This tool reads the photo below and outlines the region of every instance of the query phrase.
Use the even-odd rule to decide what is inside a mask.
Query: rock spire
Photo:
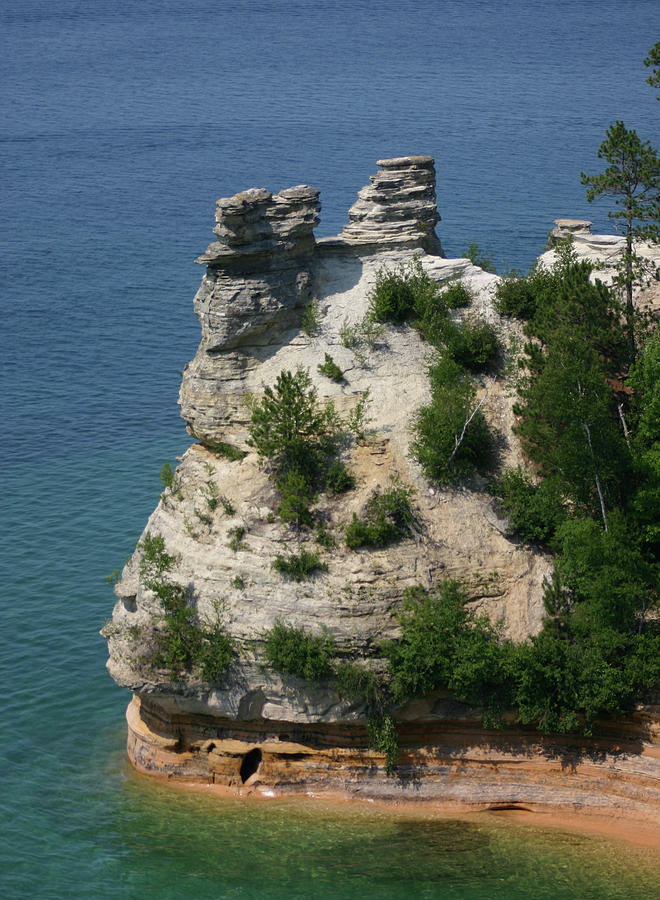
[[[399,247],[418,247],[436,255],[444,256],[440,242],[435,232],[435,226],[440,220],[436,204],[434,159],[429,156],[409,156],[378,160],[379,171],[370,177],[370,184],[358,191],[358,199],[349,211],[349,224],[342,230],[341,239],[355,247],[388,249]]]

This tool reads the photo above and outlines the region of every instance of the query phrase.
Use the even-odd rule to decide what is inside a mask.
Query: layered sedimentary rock
[[[333,790],[349,797],[396,801],[428,802],[460,810],[518,809],[593,814],[638,819],[648,827],[660,824],[660,707],[649,708],[617,723],[599,723],[600,738],[589,741],[576,736],[546,737],[517,727],[498,732],[485,730],[475,714],[439,697],[412,711],[415,717],[397,724],[401,747],[396,777],[384,777],[381,754],[368,749],[365,728],[359,723],[344,723],[331,726],[288,724],[286,730],[264,721],[238,722],[166,710],[148,698],[134,698],[127,712],[129,755],[139,771],[229,786],[238,796],[260,791],[266,795]]]
[[[219,240],[211,244],[197,262],[206,265],[206,272],[194,300],[195,311],[201,324],[202,340],[194,360],[185,368],[180,398],[182,414],[194,436],[207,441],[222,441],[228,428],[241,416],[241,406],[231,385],[241,381],[246,367],[259,348],[281,340],[283,332],[300,318],[300,309],[312,300],[315,251],[314,228],[318,224],[320,207],[318,190],[303,184],[274,194],[262,189],[253,189],[217,201],[215,232]]]
[[[342,240],[359,249],[403,247],[421,247],[430,253],[443,256],[441,244],[435,233],[435,226],[441,220],[436,207],[434,159],[427,156],[410,156],[399,158],[382,159],[377,162],[380,171],[370,177],[371,184],[358,191],[358,200],[349,211],[349,223],[341,234]]]
[[[168,579],[185,589],[200,623],[221,623],[233,641],[234,659],[221,681],[205,683],[197,670],[177,682],[149,659],[149,647],[162,622],[162,610],[141,569],[141,546],[122,572],[112,624],[103,629],[109,643],[111,676],[136,695],[129,709],[129,756],[139,769],[163,774],[287,790],[332,787],[379,796],[420,796],[470,805],[569,803],[571,791],[587,806],[589,794],[602,793],[604,806],[632,809],[647,794],[657,806],[657,710],[621,728],[621,745],[599,758],[580,748],[579,780],[567,781],[561,754],[571,759],[571,744],[546,746],[535,735],[509,731],[504,738],[479,729],[479,712],[435,696],[394,710],[402,746],[398,782],[386,778],[383,756],[367,748],[364,705],[340,695],[334,679],[317,683],[277,673],[264,662],[264,635],[278,620],[315,634],[330,633],[340,657],[379,664],[378,645],[400,633],[396,617],[405,589],[418,584],[431,588],[447,577],[463,581],[473,608],[501,624],[504,635],[520,641],[539,629],[543,615],[543,581],[552,572],[549,557],[510,540],[482,480],[475,478],[466,489],[444,490],[428,482],[410,455],[411,425],[417,409],[429,400],[428,347],[415,329],[392,325],[358,354],[346,336],[362,327],[379,270],[409,263],[417,252],[426,272],[440,284],[460,279],[473,291],[472,310],[496,325],[505,344],[510,326],[498,317],[491,298],[498,278],[463,260],[426,252],[437,219],[430,157],[385,161],[366,199],[340,239],[318,245],[312,232],[319,212],[318,191],[303,185],[274,195],[260,189],[218,201],[216,241],[199,260],[207,267],[195,304],[202,331],[201,345],[184,373],[180,402],[190,432],[202,441],[187,450],[143,533],[162,537],[173,562]],[[322,403],[331,400],[344,418],[369,394],[364,438],[344,440],[341,457],[356,479],[355,489],[343,495],[321,495],[313,509],[336,544],[322,555],[329,570],[301,583],[285,579],[272,568],[272,561],[292,549],[319,550],[312,530],[298,534],[276,515],[280,497],[266,468],[247,443],[248,397],[258,398],[283,370],[306,369]],[[374,491],[387,489],[394,475],[413,490],[416,528],[405,540],[383,549],[350,551],[343,533],[354,512],[360,516]],[[499,432],[502,461],[514,465],[523,459],[514,431],[513,398],[501,376],[481,375],[474,382],[487,420]],[[328,353],[345,374],[341,383],[332,382],[317,369]],[[245,451],[243,459],[218,453],[220,443]],[[314,298],[312,321],[301,330],[301,315]],[[428,229],[412,228],[413,222],[427,222]],[[611,776],[626,783],[614,790]]]

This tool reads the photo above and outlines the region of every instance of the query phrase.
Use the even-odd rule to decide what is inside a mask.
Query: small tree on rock
[[[624,233],[625,243],[619,270],[618,282],[625,289],[629,330],[632,344],[633,297],[633,285],[639,281],[645,270],[644,262],[635,251],[634,241],[660,242],[660,160],[654,148],[646,141],[642,141],[634,130],[627,129],[623,122],[617,121],[607,130],[605,139],[598,150],[598,158],[606,160],[608,166],[602,174],[592,176],[581,172],[581,183],[587,187],[586,196],[589,203],[602,195],[614,197],[617,210],[608,212],[608,216],[616,221]]]

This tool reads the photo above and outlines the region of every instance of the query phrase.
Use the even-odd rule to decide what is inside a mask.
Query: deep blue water
[[[660,108],[641,61],[660,34],[658,0],[574,2],[401,0],[318,0],[186,0],[3,0],[0,4],[0,155],[2,195],[0,225],[2,424],[0,688],[2,692],[0,894],[4,897],[633,897],[660,894],[660,871],[639,882],[634,853],[621,873],[618,854],[600,840],[546,834],[486,823],[406,822],[377,815],[246,805],[223,807],[150,784],[125,767],[123,714],[128,698],[104,672],[105,646],[95,632],[111,614],[113,598],[103,579],[128,556],[159,493],[158,471],[189,443],[175,405],[181,368],[192,356],[199,336],[191,301],[202,271],[191,263],[210,241],[215,199],[255,185],[275,190],[306,181],[322,190],[321,235],[337,233],[379,157],[423,152],[436,157],[441,239],[449,255],[459,255],[472,240],[508,264],[525,269],[542,248],[554,218],[563,215],[593,218],[597,230],[607,230],[605,209],[586,205],[578,173],[599,171],[596,150],[609,123],[620,118],[657,146],[660,141]]]

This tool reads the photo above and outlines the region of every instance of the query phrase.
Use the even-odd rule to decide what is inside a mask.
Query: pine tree
[[[646,141],[642,141],[634,130],[627,129],[623,122],[617,121],[607,130],[605,139],[598,150],[598,157],[609,164],[602,174],[591,176],[581,172],[581,183],[587,187],[586,196],[589,202],[603,195],[615,198],[616,210],[608,212],[608,216],[616,221],[626,238],[619,271],[618,282],[625,290],[630,342],[633,347],[633,287],[643,276],[645,269],[644,262],[635,251],[634,241],[660,242],[660,160],[654,148]]]

